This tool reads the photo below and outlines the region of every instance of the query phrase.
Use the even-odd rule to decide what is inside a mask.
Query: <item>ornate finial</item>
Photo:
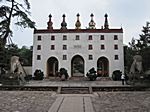
[[[49,21],[47,23],[48,26],[47,29],[52,30],[53,28],[52,24],[53,26],[53,22],[51,21],[52,15],[50,13],[49,17]]]
[[[51,13],[49,16],[50,20],[52,17]]]
[[[62,17],[63,17],[63,18],[64,20],[66,16],[65,15],[64,13]]]
[[[104,28],[105,29],[109,29],[108,18],[107,20],[108,15],[106,14],[103,16],[105,17]]]
[[[61,29],[67,29],[67,23],[65,21],[65,17],[66,17],[64,13],[62,17],[63,17],[63,20],[61,24]]]
[[[77,16],[78,17],[81,15],[78,13]]]
[[[95,24],[96,26],[96,24],[93,19],[94,16],[92,12],[90,16],[91,17],[91,21],[89,23],[89,29],[96,29]]]
[[[93,13],[92,12],[90,16],[93,17],[94,17]]]
[[[76,28],[76,29],[80,29],[81,28],[81,24],[79,18],[80,14],[79,16],[79,12],[77,15],[77,20],[75,24]]]
[[[107,12],[104,16],[107,18],[108,16]]]

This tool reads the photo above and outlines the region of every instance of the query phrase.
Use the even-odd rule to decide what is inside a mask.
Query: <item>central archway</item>
[[[97,71],[98,69],[97,73],[98,71],[98,76],[108,77],[109,75],[109,62],[107,58],[105,57],[100,57],[97,62]]]
[[[56,76],[56,72],[58,71],[58,62],[57,58],[53,57],[50,57],[47,61],[47,74],[48,78],[50,76]]]
[[[71,76],[74,77],[83,77],[84,75],[84,61],[83,57],[80,56],[80,55],[76,55],[72,58],[71,63]]]

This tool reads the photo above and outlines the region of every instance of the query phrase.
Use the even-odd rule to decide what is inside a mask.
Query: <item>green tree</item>
[[[29,48],[25,46],[22,46],[22,48],[18,50],[18,54],[21,60],[23,65],[27,66],[31,66],[32,64],[32,46]]]
[[[124,69],[125,73],[129,73],[131,65],[133,61],[133,57],[135,53],[135,50],[130,46],[125,46],[124,49],[124,61],[125,71]]]
[[[14,24],[21,27],[25,28],[27,27],[31,28],[35,28],[35,22],[34,22],[29,18],[30,12],[29,13],[30,5],[30,4],[28,0],[0,0],[0,2],[2,5],[0,7],[0,41],[2,46],[5,46],[7,41],[7,38],[12,36],[13,30],[12,32],[11,25],[14,20],[16,20],[16,22]]]
[[[9,44],[11,45],[7,45],[5,48],[5,53],[2,55],[5,56],[5,60],[1,60],[6,62],[2,62],[6,64],[6,66],[5,67],[9,69],[10,65],[10,60],[12,56],[19,56],[20,60],[21,61],[23,65],[27,66],[31,66],[32,64],[32,47],[29,48],[25,46],[22,46],[22,48],[18,48],[18,46],[14,44]]]
[[[150,69],[150,58],[149,60],[150,56],[150,47],[145,47],[147,48],[143,48],[141,51],[141,54],[143,59],[142,63],[143,61],[143,70],[145,71],[149,69]]]
[[[143,69],[144,71],[149,69],[150,67],[150,59],[149,61],[150,53],[150,23],[148,22],[146,22],[146,26],[143,26],[142,33],[141,35],[140,33],[140,38],[136,41],[138,41],[136,46],[139,48],[139,52],[142,56],[143,60]]]
[[[129,67],[128,68],[130,67],[133,60],[133,56],[138,52],[142,57],[143,61],[142,59],[143,65],[143,69],[144,71],[150,68],[150,63],[149,59],[150,55],[150,23],[148,22],[146,22],[146,26],[144,26],[142,30],[142,34],[138,35],[141,37],[138,39],[134,39],[133,37],[130,43],[129,41],[129,47],[126,49],[125,54],[125,66]]]
[[[10,66],[10,60],[12,56],[17,55],[18,57],[18,50],[19,50],[18,46],[14,44],[9,44],[11,45],[6,45],[4,49],[2,51],[2,47],[0,50],[0,69],[4,68],[8,70],[9,70]]]
[[[131,41],[130,43],[129,41],[129,47],[134,51],[138,50],[137,49],[136,43],[136,39],[133,37]]]
[[[140,49],[148,47],[150,43],[150,23],[148,22],[146,22],[146,26],[143,26],[143,30],[141,31],[144,33],[140,34],[139,44],[140,46],[138,47],[142,48]]]
[[[8,57],[6,52],[10,51],[10,46],[6,46],[7,40],[12,38],[9,38],[13,36],[13,32],[11,28],[11,26],[13,23],[18,26],[25,28],[34,28],[35,30],[35,22],[33,22],[30,18],[30,4],[28,0],[0,0],[1,5],[0,6],[0,70],[2,70],[2,68],[6,67],[8,63]],[[9,54],[11,54],[10,52]]]

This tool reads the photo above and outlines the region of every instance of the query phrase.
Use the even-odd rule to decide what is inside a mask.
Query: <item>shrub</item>
[[[89,81],[93,81],[96,80],[97,76],[96,72],[94,68],[95,67],[91,68],[87,74],[85,75],[91,80]]]
[[[118,81],[121,80],[121,76],[122,72],[119,70],[115,70],[114,72],[113,70],[112,78],[114,81]]]
[[[61,80],[65,80],[69,78],[67,77],[69,77],[66,69],[64,68],[60,68],[59,73],[59,77],[60,75]]]
[[[34,76],[34,80],[43,80],[44,79],[44,75],[42,71],[37,69],[36,71],[35,69]]]
[[[24,77],[26,81],[28,81],[32,80],[32,75],[27,75]]]

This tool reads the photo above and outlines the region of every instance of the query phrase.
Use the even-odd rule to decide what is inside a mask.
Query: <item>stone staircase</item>
[[[64,94],[91,94],[92,92],[92,88],[90,87],[59,87],[57,93]]]

